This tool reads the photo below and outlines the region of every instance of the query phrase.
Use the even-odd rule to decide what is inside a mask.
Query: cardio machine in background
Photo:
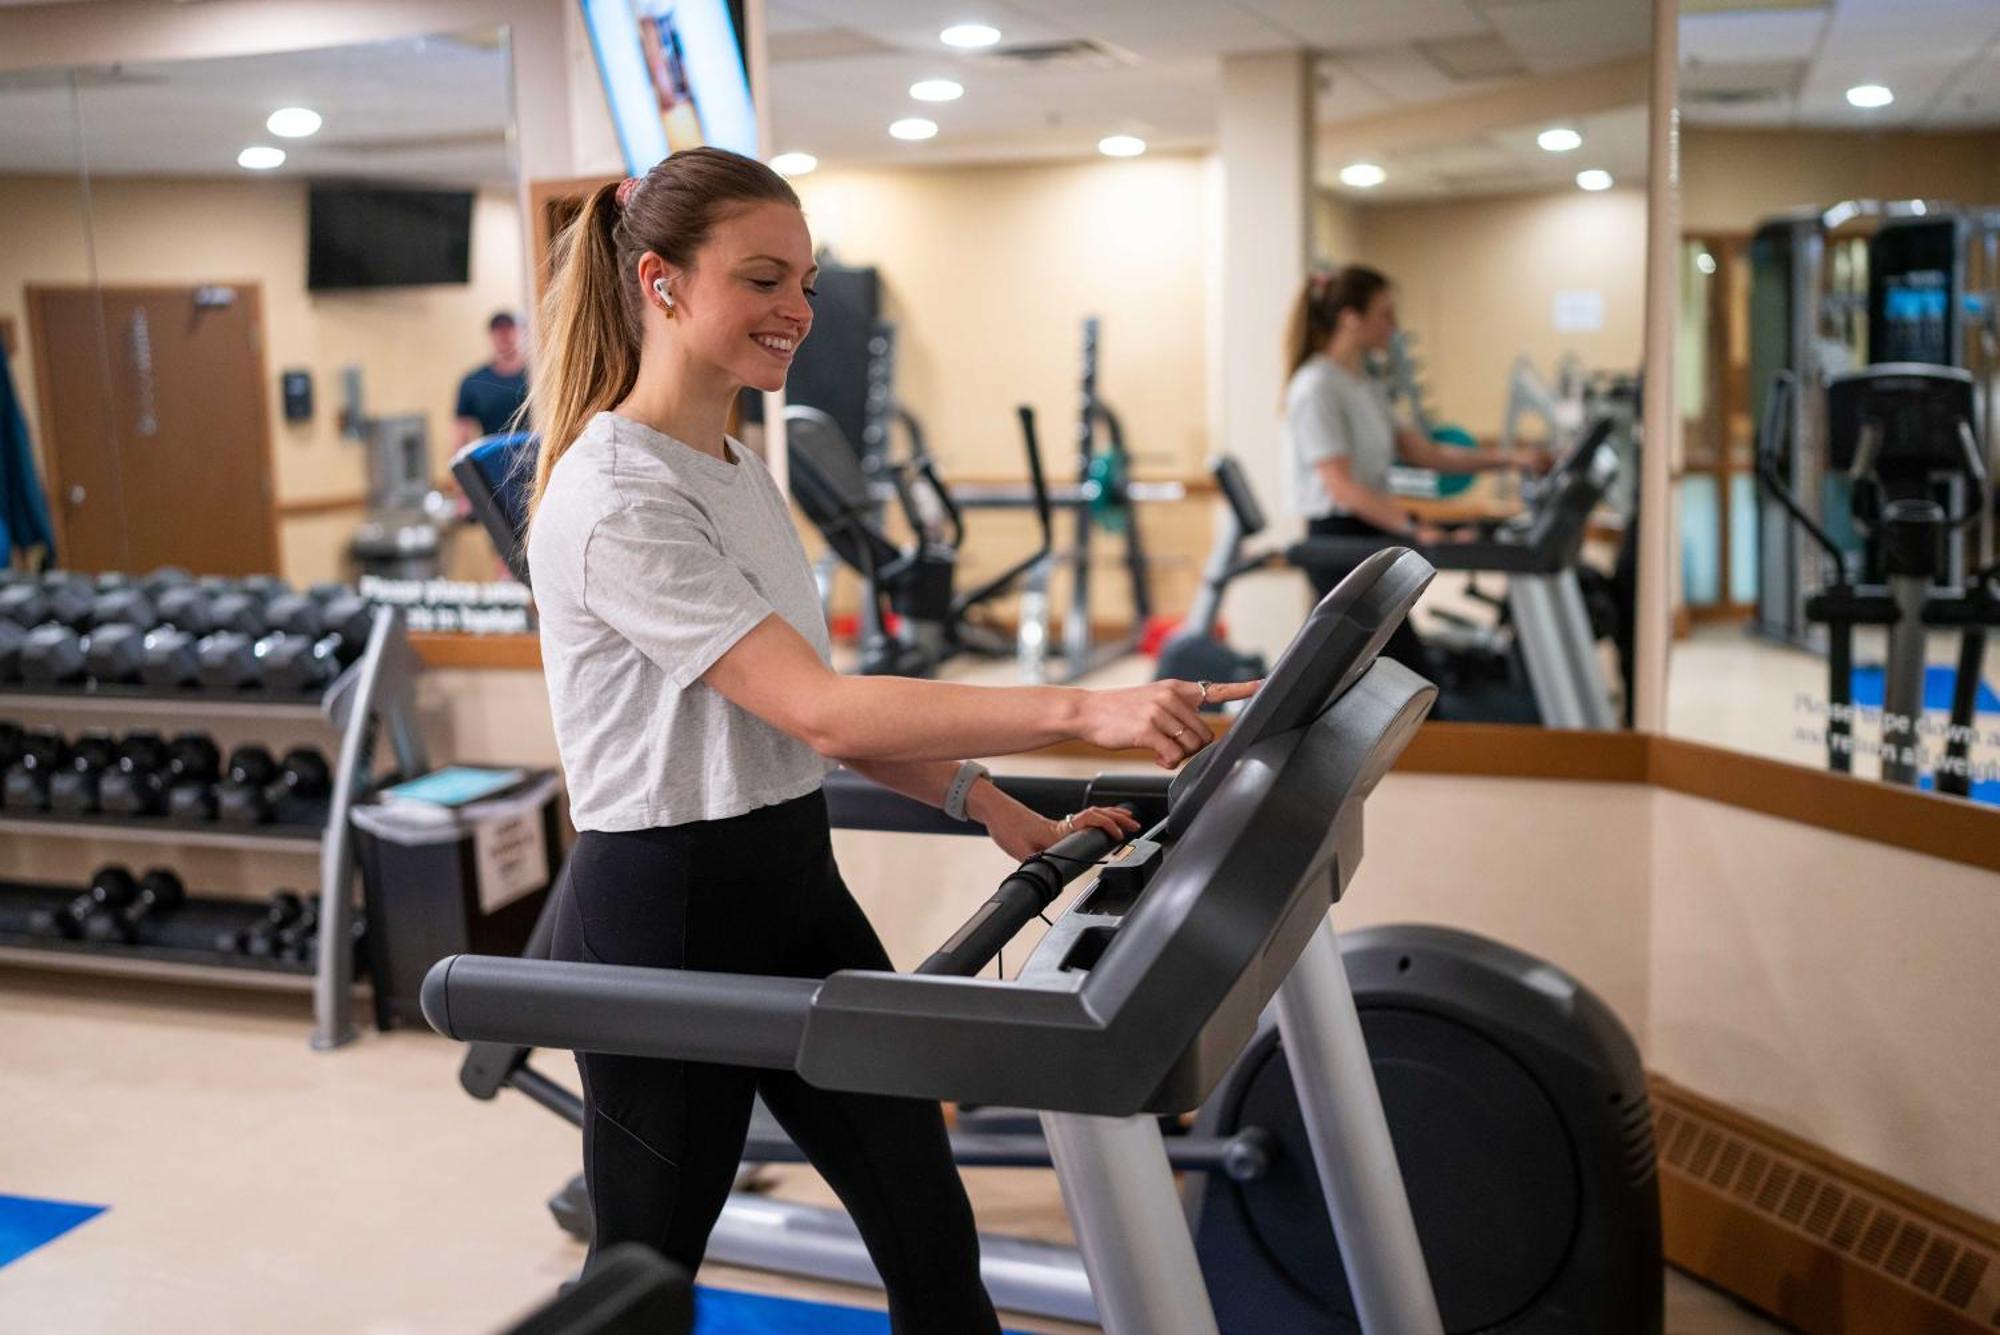
[[[1325,916],[1358,865],[1363,802],[1427,709],[1430,687],[1374,655],[1430,578],[1419,557],[1384,551],[1323,600],[1222,743],[1177,776],[998,777],[1001,787],[1045,814],[1101,803],[1129,803],[1147,831],[1118,851],[1088,831],[1028,860],[914,976],[847,971],[821,983],[544,962],[559,887],[523,961],[461,957],[439,964],[426,995],[437,1027],[470,1042],[460,1083],[482,1100],[510,1087],[569,1121],[580,1121],[580,1100],[532,1065],[533,1044],[788,1067],[819,1084],[1043,1111],[1042,1129],[1005,1129],[999,1117],[962,1118],[952,1140],[961,1165],[1057,1168],[1082,1252],[1012,1237],[982,1238],[983,1276],[1001,1308],[1105,1324],[1107,1331],[1336,1332],[1511,1331],[1656,1335],[1662,1324],[1660,1229],[1650,1110],[1637,1051],[1607,1006],[1554,966],[1472,934],[1414,925],[1357,931],[1336,946]],[[862,1284],[875,1273],[843,1212],[740,1193],[726,1207],[708,1252],[715,1261]],[[980,830],[839,771],[826,785],[836,826],[910,833],[976,835]],[[974,978],[1021,927],[1077,880],[1089,880],[1015,979]],[[791,1142],[760,1112],[745,1162],[798,1161]],[[550,1202],[567,1228],[588,1229],[580,1179]],[[1168,1166],[1189,1174],[1185,1200],[1174,1196]],[[519,524],[503,514],[495,538],[508,543]]]
[[[1971,795],[1970,743],[1976,726],[1987,633],[2000,624],[2000,565],[1991,564],[1992,498],[1985,462],[1975,431],[1975,382],[1970,372],[1952,367],[1911,363],[1878,365],[1830,379],[1824,391],[1829,470],[1845,472],[1851,524],[1860,542],[1842,545],[1787,483],[1784,462],[1796,452],[1798,377],[1786,369],[1774,375],[1759,434],[1758,475],[1766,494],[1824,555],[1824,582],[1803,600],[1804,621],[1827,628],[1827,763],[1834,771],[1851,772],[1855,750],[1854,638],[1857,626],[1882,627],[1886,650],[1878,750],[1883,781],[1907,786],[1921,782],[1928,637],[1935,631],[1959,631],[1959,653],[1949,692],[1948,730],[1932,782],[1940,793]]]
[[[1595,642],[1613,633],[1620,610],[1609,605],[1602,576],[1590,571],[1594,595],[1586,598],[1582,554],[1590,519],[1617,475],[1616,415],[1603,415],[1588,424],[1567,455],[1530,490],[1524,513],[1503,522],[1481,521],[1472,540],[1417,548],[1436,568],[1505,576],[1505,599],[1495,599],[1496,621],[1483,627],[1462,618],[1425,638],[1433,667],[1442,679],[1437,717],[1457,721],[1537,723],[1556,728],[1615,729],[1618,721]],[[1265,527],[1265,517],[1237,460],[1224,457],[1213,466],[1227,509],[1188,620],[1161,651],[1156,674],[1159,678],[1253,680],[1263,674],[1261,657],[1231,649],[1216,636],[1222,597],[1230,581],[1255,569],[1284,564],[1303,569],[1318,565],[1352,566],[1373,551],[1412,544],[1393,536],[1308,538],[1282,550],[1245,554],[1244,545]]]

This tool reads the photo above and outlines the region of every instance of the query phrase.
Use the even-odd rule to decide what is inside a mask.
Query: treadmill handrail
[[[682,1060],[790,1069],[796,1057],[820,980],[477,955],[452,955],[430,968],[420,994],[425,1019],[441,1034],[464,1041],[498,1040],[530,1047],[573,1047],[580,1017],[588,1016],[588,1029],[603,1051]]]

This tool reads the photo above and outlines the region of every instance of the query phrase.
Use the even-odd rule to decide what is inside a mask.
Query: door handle
[[[72,507],[81,507],[85,501],[87,495],[86,490],[81,484],[73,484],[68,489],[66,498],[68,503]]]
[[[152,437],[158,434],[156,385],[148,317],[145,306],[134,307],[128,334],[133,364],[136,374],[137,419],[134,433],[141,437]]]

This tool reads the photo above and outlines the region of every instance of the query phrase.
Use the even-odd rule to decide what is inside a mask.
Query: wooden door
[[[29,288],[28,299],[37,350],[46,453],[62,563],[75,569],[143,571],[171,563],[205,575],[276,572],[278,555],[268,435],[268,407],[261,342],[261,300],[256,285],[238,283],[179,287]]]

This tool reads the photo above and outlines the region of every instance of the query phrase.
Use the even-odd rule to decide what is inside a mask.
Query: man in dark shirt
[[[503,310],[490,317],[488,329],[494,352],[493,360],[466,375],[459,386],[456,410],[457,449],[482,436],[506,431],[527,394],[526,359],[521,350],[518,323],[512,314]]]

